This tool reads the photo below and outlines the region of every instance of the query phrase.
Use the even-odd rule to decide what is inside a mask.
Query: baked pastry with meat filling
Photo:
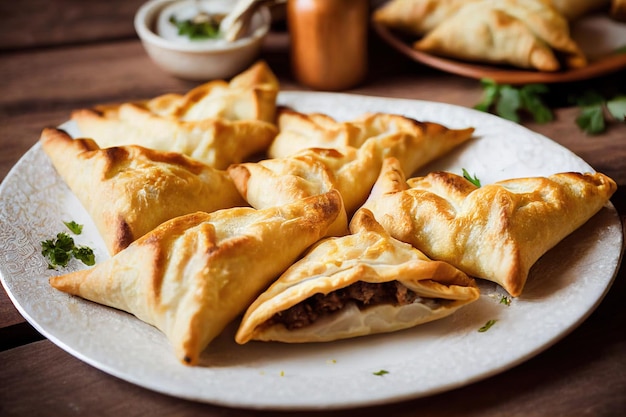
[[[478,299],[479,290],[474,281],[461,271],[444,262],[431,260],[410,245],[394,239],[377,223],[369,210],[358,210],[350,223],[351,235],[324,239],[314,246],[304,257],[292,266],[273,283],[270,288],[258,297],[245,313],[236,335],[236,341],[241,344],[254,340],[296,343],[329,341],[373,334],[397,331],[448,316],[460,308]]]

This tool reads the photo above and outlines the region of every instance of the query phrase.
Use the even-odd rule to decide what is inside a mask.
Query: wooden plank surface
[[[146,1],[142,0],[113,1],[101,0],[82,1],[78,0],[19,0],[19,2],[11,1],[0,1],[0,51],[46,47],[73,44],[80,44],[136,37],[132,19],[137,9]]]

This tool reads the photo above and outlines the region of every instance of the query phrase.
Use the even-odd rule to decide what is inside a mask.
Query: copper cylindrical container
[[[369,0],[287,0],[287,24],[290,35],[291,47],[290,51],[293,74],[297,81],[314,89],[334,91],[343,90],[353,87],[363,81],[367,72],[367,49]]]

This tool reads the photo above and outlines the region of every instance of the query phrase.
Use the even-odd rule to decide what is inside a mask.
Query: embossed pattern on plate
[[[612,283],[620,260],[623,237],[617,212],[610,204],[546,255],[533,267],[524,295],[508,306],[498,303],[504,292],[494,284],[481,282],[482,298],[450,317],[401,332],[323,344],[293,345],[254,342],[240,347],[233,340],[236,322],[214,341],[202,355],[203,366],[189,368],[177,362],[165,337],[157,330],[130,315],[58,292],[48,285],[48,277],[61,272],[49,270],[40,252],[40,242],[55,235],[63,226],[61,221],[74,220],[86,226],[77,242],[95,247],[98,260],[106,259],[105,247],[84,209],[57,174],[39,145],[33,146],[13,168],[0,187],[0,278],[10,297],[25,318],[50,340],[76,357],[108,373],[141,386],[177,397],[237,407],[283,409],[333,409],[386,403],[434,394],[481,380],[519,364],[552,345],[577,326],[595,309]],[[591,167],[574,154],[554,142],[523,127],[488,114],[441,103],[326,93],[282,92],[278,102],[304,112],[326,112],[339,119],[348,119],[369,111],[397,113],[454,127],[476,126],[474,140],[421,171],[444,169],[459,173],[463,167],[486,183],[512,177],[546,175],[562,171],[591,171]],[[487,333],[476,331],[489,319],[499,320]],[[75,125],[68,123],[63,127],[78,136]],[[383,369],[389,372],[382,377],[373,374]],[[82,268],[81,264],[73,263],[69,269]]]

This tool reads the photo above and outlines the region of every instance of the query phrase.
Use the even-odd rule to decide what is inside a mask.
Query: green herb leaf
[[[487,112],[493,110],[496,115],[515,122],[520,122],[521,114],[526,113],[531,115],[536,123],[545,123],[551,121],[554,117],[552,111],[543,102],[541,95],[548,92],[548,87],[544,84],[528,84],[521,87],[515,87],[507,84],[499,85],[492,80],[488,79],[482,79],[483,95],[481,102],[474,106],[475,109]]]
[[[503,85],[500,89],[500,96],[498,101],[496,104],[496,113],[500,116],[508,120],[519,122],[518,109],[519,111],[522,105],[522,100],[520,95],[520,91],[509,85]]]
[[[73,238],[66,233],[61,232],[57,234],[57,239],[55,243],[55,247],[65,251],[67,252],[71,251],[74,246],[74,242]]]
[[[58,233],[56,240],[46,240],[41,242],[42,248],[42,255],[48,260],[49,268],[54,269],[58,266],[66,267],[70,259],[71,252],[74,246],[74,241],[67,233]]]
[[[389,373],[388,371],[384,370],[380,370],[376,372],[373,372],[373,375],[380,376],[384,376],[384,375]]]
[[[492,319],[490,320],[488,320],[485,325],[478,329],[478,332],[485,332],[491,328],[497,321],[498,320]]]
[[[580,129],[589,134],[595,134],[602,133],[605,129],[605,123],[602,104],[596,104],[598,105],[593,105],[582,107],[580,115],[576,118],[576,122]]]
[[[500,300],[500,304],[504,304],[508,306],[512,305],[511,304],[511,298],[507,296],[502,296]]]
[[[548,92],[548,88],[542,84],[529,84],[524,86],[520,90],[520,96],[522,108],[529,112],[537,123],[546,123],[553,120],[554,118],[552,111],[547,107],[539,96]]]
[[[476,186],[480,188],[481,187],[481,183],[479,179],[474,175],[474,177],[471,176],[465,168],[462,168],[463,177],[469,181]]]
[[[482,79],[481,82],[483,86],[483,100],[473,107],[476,109],[484,112],[488,112],[498,99],[500,93],[500,89],[499,85],[490,79]]]
[[[74,234],[79,235],[82,233],[83,225],[79,224],[74,221],[69,221],[71,222],[63,222],[68,228],[68,229],[74,233]]]
[[[177,27],[179,35],[186,36],[193,40],[200,40],[217,38],[219,35],[219,24],[212,19],[210,19],[199,21],[195,21],[192,19],[178,21],[174,15],[172,15],[169,20],[173,24]]]
[[[68,233],[61,232],[56,235],[56,239],[45,240],[41,242],[42,249],[41,253],[48,261],[48,267],[51,269],[56,269],[56,267],[66,267],[72,257],[74,257],[89,266],[95,265],[95,256],[92,249],[85,246],[77,247],[72,237]],[[63,222],[71,231],[77,224],[73,222]],[[82,226],[78,225],[79,232],[82,232]]]
[[[93,251],[90,247],[82,246],[80,247],[75,247],[72,251],[73,256],[77,259],[84,263],[85,265],[92,266],[95,264],[95,256]]]
[[[618,96],[613,99],[606,102],[606,105],[609,112],[615,119],[626,123],[626,96]]]

